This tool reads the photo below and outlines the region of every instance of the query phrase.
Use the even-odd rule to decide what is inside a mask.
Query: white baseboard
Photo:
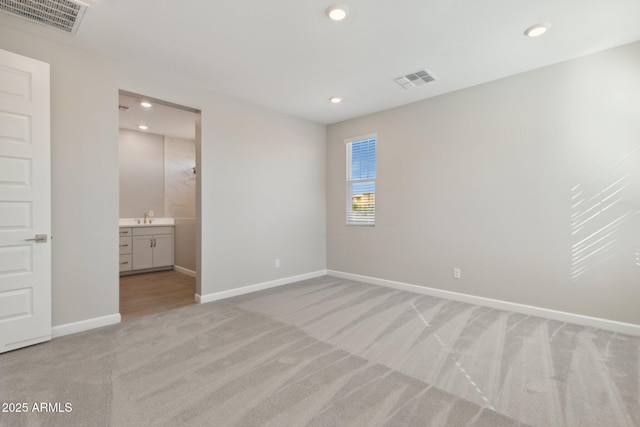
[[[206,303],[254,292],[262,290],[276,287],[300,281],[323,276],[327,274],[327,270],[319,270],[319,271],[283,278],[261,283],[246,286],[239,288],[203,295],[195,294],[195,300],[199,303]]]
[[[341,278],[354,280],[362,282],[421,294],[483,306],[560,321],[607,330],[630,335],[640,336],[640,325],[621,322],[538,307],[477,296],[432,288],[394,281],[332,270],[327,270],[327,274]]]
[[[196,272],[192,270],[176,265],[174,265],[174,270],[181,273],[185,274],[192,277],[196,277]]]
[[[54,338],[72,334],[110,325],[121,323],[121,314],[115,314],[69,323],[52,327],[52,335]]]

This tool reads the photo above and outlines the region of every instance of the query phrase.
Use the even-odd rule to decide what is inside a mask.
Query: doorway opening
[[[119,91],[119,185],[120,281],[120,314],[124,320],[164,311],[196,303],[198,267],[199,206],[198,183],[200,132],[200,111],[135,93]]]

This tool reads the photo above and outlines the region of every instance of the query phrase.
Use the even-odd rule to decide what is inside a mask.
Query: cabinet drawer
[[[120,237],[119,244],[119,251],[120,255],[126,254],[130,254],[132,251],[132,237]]]
[[[152,227],[137,227],[133,228],[133,236],[145,236],[158,235],[173,234],[173,227],[169,226],[167,227],[157,226]]]
[[[131,236],[132,234],[132,228],[128,227],[124,228],[122,226],[119,230],[119,234],[121,237],[124,236]]]
[[[128,271],[132,270],[132,255],[130,254],[126,254],[124,255],[120,255],[119,260],[119,270],[120,272],[124,271]]]

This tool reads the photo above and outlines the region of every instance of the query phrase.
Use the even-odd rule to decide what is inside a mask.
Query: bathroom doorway
[[[120,251],[119,257],[120,273],[120,313],[123,320],[164,311],[195,303],[197,269],[198,203],[198,170],[200,111],[143,95],[119,91],[119,125]]]

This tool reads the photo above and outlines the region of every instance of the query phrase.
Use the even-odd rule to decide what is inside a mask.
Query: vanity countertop
[[[147,227],[170,226],[174,226],[174,218],[148,218],[146,225],[143,218],[119,218],[119,227]]]

